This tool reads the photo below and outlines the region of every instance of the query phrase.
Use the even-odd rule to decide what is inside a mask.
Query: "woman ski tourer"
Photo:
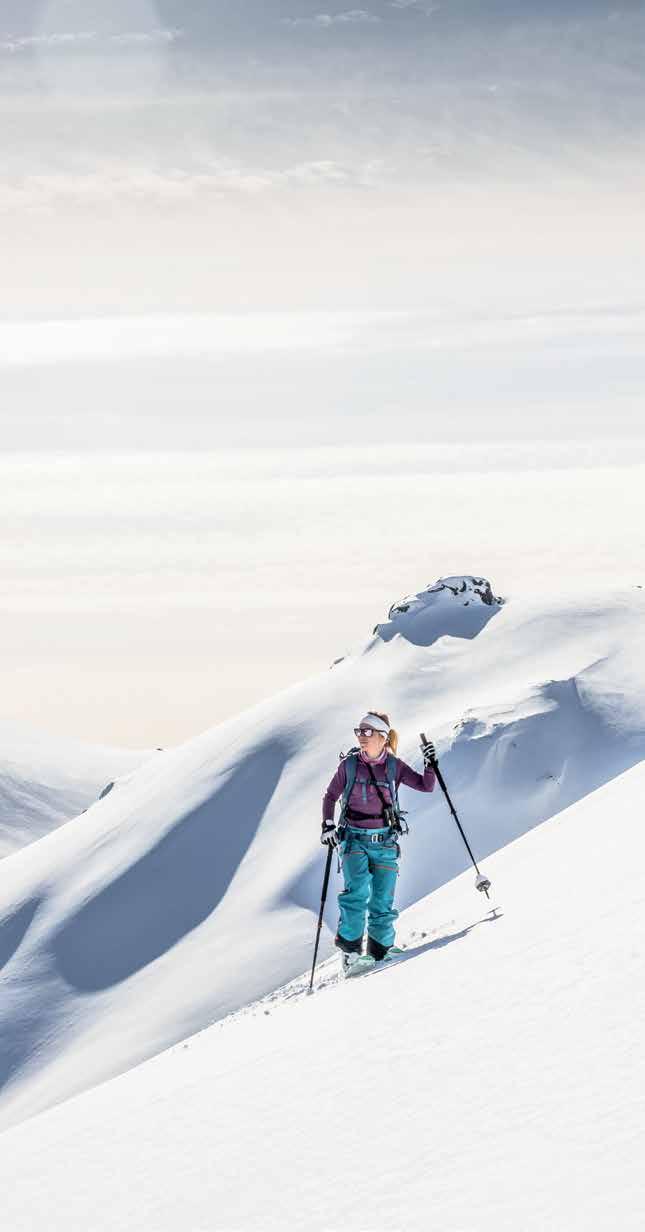
[[[367,913],[367,946],[363,964],[385,959],[395,940],[394,924],[399,914],[393,906],[400,853],[398,839],[405,825],[398,803],[398,788],[402,784],[423,792],[433,791],[436,777],[430,763],[435,754],[434,746],[428,741],[423,745],[424,771],[421,775],[396,756],[398,736],[385,713],[369,711],[354,730],[360,745],[344,756],[323,797],[321,843],[340,850],[345,887],[338,897],[340,915],[335,943],[340,948],[345,975],[360,967]],[[338,825],[334,824],[334,807],[340,796],[342,800]]]

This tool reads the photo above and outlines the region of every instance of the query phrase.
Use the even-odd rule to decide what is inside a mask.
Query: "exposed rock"
[[[430,645],[443,635],[471,638],[477,635],[489,620],[503,606],[504,600],[494,595],[490,582],[486,578],[464,575],[442,578],[417,594],[408,596],[392,605],[388,614],[388,621],[375,625],[374,634],[387,642],[397,633],[417,645]]]
[[[471,599],[479,598],[481,602],[489,606],[497,605],[501,606],[505,602],[503,598],[495,597],[492,591],[491,584],[487,579],[466,576],[443,578],[428,586],[426,590],[392,605],[387,616],[390,620],[398,613],[407,612],[413,604],[417,604],[425,595],[437,594],[442,591],[449,591],[455,597],[468,596],[463,604],[467,606]],[[374,629],[375,633],[379,626]]]

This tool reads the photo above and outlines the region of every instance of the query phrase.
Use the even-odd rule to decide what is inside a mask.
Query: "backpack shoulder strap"
[[[339,825],[343,822],[350,795],[356,779],[357,767],[357,755],[351,752],[343,759],[344,763],[346,778],[346,784],[342,796],[339,820]]]
[[[395,755],[390,753],[387,758],[386,766],[387,764],[386,772],[392,801],[394,806],[399,832],[403,834],[409,833],[409,827],[405,819],[406,811],[401,809],[398,800],[398,790],[396,781],[397,763],[397,759]]]
[[[391,753],[387,755],[386,764],[386,775],[392,801],[395,807],[398,805],[398,791],[396,782],[397,760],[396,756]]]

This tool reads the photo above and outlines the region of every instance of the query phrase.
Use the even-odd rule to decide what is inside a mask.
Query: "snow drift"
[[[478,857],[484,857],[643,759],[645,747],[645,601],[642,590],[552,598],[513,598],[503,605],[475,597],[487,616],[476,634],[449,635],[446,614],[454,602],[455,626],[461,628],[464,591],[452,583],[416,610],[412,640],[403,627],[385,639],[377,634],[336,666],[149,762],[84,815],[4,862],[0,901],[0,956],[4,985],[1,1031],[2,1122],[6,1125],[123,1071],[284,983],[308,967],[324,857],[318,844],[321,796],[358,717],[372,705],[387,710],[402,737],[401,756],[418,767],[418,731],[434,736],[447,782]],[[402,791],[412,831],[405,848],[398,894],[399,908],[411,904],[465,869],[464,849],[438,791],[430,798]],[[333,886],[326,919],[331,931],[336,917]],[[332,948],[329,932],[322,946],[323,957]]]

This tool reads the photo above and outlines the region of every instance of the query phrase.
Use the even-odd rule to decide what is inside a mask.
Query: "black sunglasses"
[[[385,735],[385,733],[376,731],[378,730],[370,727],[359,727],[354,729],[354,734],[358,737],[363,735],[368,738],[375,734]]]

